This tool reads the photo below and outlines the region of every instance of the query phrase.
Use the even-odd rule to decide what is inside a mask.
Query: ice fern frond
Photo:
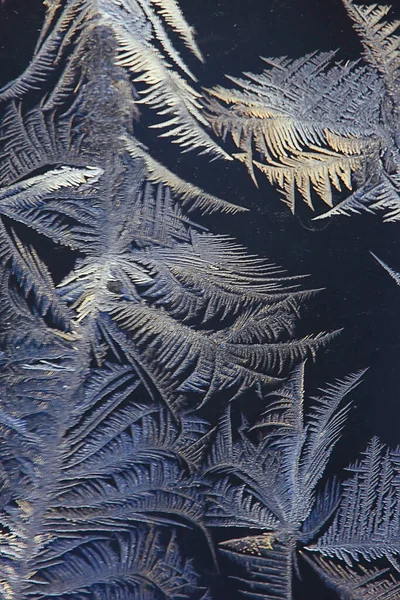
[[[0,214],[34,229],[39,233],[51,238],[59,243],[74,247],[74,237],[67,229],[66,223],[68,218],[74,218],[79,212],[84,213],[84,207],[74,210],[71,197],[79,190],[89,190],[91,185],[95,184],[102,170],[95,167],[89,167],[81,169],[63,166],[55,170],[51,170],[41,175],[26,179],[21,182],[5,187],[0,188]]]
[[[398,513],[399,499],[399,452],[387,449],[377,438],[373,438],[363,454],[363,458],[347,469],[353,474],[343,485],[343,493],[339,509],[331,526],[310,550],[318,550],[323,556],[340,558],[350,567],[361,558],[371,561],[378,558],[385,557],[399,570],[397,558],[399,551],[398,543],[399,535]]]
[[[358,156],[351,156],[341,155],[329,149],[321,149],[310,147],[312,151],[308,152],[293,152],[291,157],[282,157],[280,163],[272,161],[267,165],[254,160],[253,163],[260,171],[264,173],[271,184],[277,184],[284,193],[284,200],[291,210],[295,211],[296,201],[295,196],[297,190],[301,193],[306,204],[313,210],[312,191],[316,192],[326,205],[333,206],[333,198],[332,187],[341,192],[342,184],[348,189],[352,189],[351,174],[362,167],[362,159]],[[245,158],[238,156],[240,161]]]
[[[110,303],[109,312],[121,328],[127,331],[133,348],[161,388],[178,393],[192,393],[204,395],[203,404],[212,394],[228,389],[234,390],[238,393],[246,388],[262,384],[267,385],[282,374],[289,365],[306,357],[330,338],[325,336],[285,342],[269,342],[266,338],[262,343],[249,341],[241,345],[237,342],[229,341],[231,327],[215,332],[199,331],[172,318],[165,312],[143,304],[120,302]]]
[[[27,190],[31,187],[35,190],[47,188],[47,192],[54,191],[65,186],[71,188],[77,186],[80,178],[82,184],[84,178],[90,179],[87,167],[79,150],[80,137],[72,135],[74,116],[66,113],[58,115],[56,120],[54,111],[44,112],[38,107],[27,109],[24,102],[16,100],[9,103],[6,108],[1,123],[1,134],[0,139],[2,158],[0,169],[0,185],[4,187],[12,185],[17,186],[10,189],[17,191]],[[47,172],[32,176],[35,171],[40,171],[45,168]],[[84,170],[79,174],[80,167]]]
[[[204,214],[219,211],[230,213],[234,213],[246,211],[247,209],[228,202],[206,192],[202,189],[181,179],[180,177],[170,171],[163,165],[157,161],[139,144],[132,139],[125,138],[124,140],[127,151],[132,158],[142,158],[145,163],[149,180],[156,183],[162,183],[168,186],[173,193],[182,200],[182,204],[187,210],[198,209]]]
[[[312,404],[307,421],[307,437],[302,449],[301,462],[301,477],[305,505],[309,502],[311,506],[314,496],[309,492],[315,489],[326,468],[332,449],[340,438],[351,404],[342,402],[351,393],[360,382],[365,370],[348,376],[329,385],[322,392],[322,396],[312,397]]]
[[[369,181],[357,189],[347,198],[339,203],[328,211],[314,218],[314,220],[320,220],[340,215],[345,216],[350,216],[364,212],[373,213],[377,211],[384,211],[383,221],[388,222],[394,222],[400,220],[400,179],[398,174],[394,173],[389,176],[383,171],[378,182]]]
[[[392,278],[396,283],[396,284],[400,286],[400,273],[396,271],[379,258],[373,253],[371,251],[371,254],[373,257],[380,265]]]
[[[188,48],[200,61],[204,61],[200,50],[195,41],[194,34],[194,30],[187,24],[177,3],[175,0],[150,0],[150,3],[155,5],[159,10],[159,12],[166,22],[182,39]]]
[[[36,574],[37,581],[27,586],[27,594],[35,593],[38,598],[58,597],[64,598],[70,595],[81,598],[93,593],[97,596],[118,598],[119,600],[155,598],[155,594],[177,600],[182,597],[183,591],[189,597],[200,598],[204,592],[198,584],[198,579],[189,561],[182,558],[173,535],[166,546],[162,545],[160,532],[142,527],[135,531],[117,533],[113,536],[106,537],[100,535],[79,544],[79,553],[74,553],[72,544],[70,553],[67,546],[62,554],[62,560],[48,560],[49,568],[44,565]],[[37,596],[40,585],[44,593]]]
[[[18,281],[18,286],[23,296],[27,299],[30,293],[35,297],[35,306],[40,315],[45,316],[49,312],[59,326],[60,330],[71,331],[73,313],[62,303],[59,296],[56,292],[52,278],[45,264],[39,257],[34,248],[25,247],[18,238],[14,232],[10,237],[2,225],[0,227],[0,237],[2,250],[0,253],[0,261],[6,263],[9,271],[10,276],[14,274]]]
[[[84,0],[74,0],[76,1],[68,2],[58,19],[55,27],[52,28],[56,19],[55,14],[60,10],[61,2],[51,5],[41,38],[40,39],[33,57],[30,63],[23,74],[0,90],[0,102],[20,98],[30,90],[41,89],[49,77],[53,73],[55,64],[59,61],[60,56],[65,49],[63,46],[63,39],[72,36],[78,28],[81,18],[86,18],[89,14],[89,3]]]
[[[210,123],[217,134],[224,138],[230,133],[235,144],[242,152],[235,157],[245,164],[255,181],[254,166],[266,174],[270,182],[276,184],[283,190],[285,199],[293,212],[295,208],[295,191],[299,192],[308,205],[313,208],[313,195],[318,195],[327,205],[332,205],[332,187],[339,190],[352,187],[352,173],[362,170],[364,164],[379,143],[377,123],[378,115],[374,100],[379,95],[381,88],[379,79],[374,73],[354,62],[344,65],[337,63],[332,65],[333,53],[315,53],[293,61],[286,58],[274,59],[264,59],[271,68],[258,75],[247,72],[243,78],[229,77],[239,89],[226,89],[219,86],[210,90],[211,99],[208,105]],[[265,162],[254,160],[254,153],[261,154]]]
[[[343,0],[343,4],[354,23],[354,27],[359,34],[364,48],[364,55],[366,60],[375,69],[380,72],[383,78],[389,94],[397,94],[396,87],[400,73],[400,37],[397,32],[400,24],[400,20],[387,21],[386,18],[391,11],[391,7],[377,4],[365,5],[360,5],[353,2],[353,0]]]
[[[184,149],[200,148],[205,152],[226,158],[230,157],[213,142],[203,128],[208,124],[201,110],[200,95],[177,70],[170,64],[169,59],[185,73],[194,79],[187,67],[173,47],[158,15],[163,19],[165,23],[181,36],[188,47],[199,59],[200,53],[194,41],[193,35],[178,6],[173,0],[140,0],[134,3],[134,10],[126,0],[122,0],[117,5],[113,6],[105,2],[100,3],[100,16],[102,21],[111,27],[118,45],[117,62],[132,73],[134,82],[144,84],[144,89],[140,91],[142,97],[140,102],[152,107],[161,116],[170,117],[154,126],[167,129],[161,136],[171,137]],[[155,47],[157,41],[161,44],[162,50]]]
[[[312,399],[312,407],[308,416],[304,414],[304,365],[298,365],[288,379],[264,399],[268,403],[261,417],[251,427],[244,417],[238,431],[233,431],[230,408],[220,420],[204,473],[210,484],[206,489],[207,505],[206,519],[209,526],[227,529],[226,539],[219,544],[221,550],[235,565],[235,576],[242,592],[251,597],[291,600],[297,552],[313,539],[334,514],[339,502],[339,489],[336,481],[329,482],[321,489],[317,490],[317,486],[323,476],[329,458],[343,428],[348,407],[342,400],[356,387],[362,373],[358,373],[329,385],[320,397]],[[247,532],[241,537],[229,538],[229,528],[246,528]]]
[[[369,566],[368,569],[361,565],[351,569],[347,564],[337,564],[330,560],[321,556],[311,556],[303,551],[302,556],[312,567],[318,574],[321,579],[332,589],[338,592],[340,597],[358,600],[393,600],[399,596],[400,592],[400,583],[390,571],[390,569]]]
[[[143,103],[154,109],[159,116],[168,118],[154,125],[166,130],[160,135],[171,137],[186,150],[198,149],[219,157],[230,158],[209,136],[205,130],[207,122],[202,113],[199,93],[187,81],[196,79],[173,45],[167,32],[168,28],[179,35],[192,53],[201,58],[190,27],[186,22],[179,7],[174,0],[144,0],[109,2],[105,0],[70,0],[64,3],[59,2],[50,4],[47,19],[31,63],[23,74],[0,91],[0,102],[18,98],[35,89],[46,91],[46,84],[57,66],[63,74],[48,100],[47,107],[57,106],[63,98],[81,85],[81,62],[94,29],[105,25],[111,32],[116,45],[115,64],[122,66],[132,74],[133,80],[139,87],[140,100],[136,99],[137,104]]]
[[[342,0],[363,45],[366,67],[358,61],[334,62],[334,53],[312,53],[300,59],[277,58],[265,59],[269,68],[260,74],[246,73],[241,78],[229,77],[237,88],[231,89],[218,86],[208,91],[210,98],[207,103],[209,121],[217,135],[225,139],[229,133],[240,152],[233,156],[245,164],[253,180],[257,182],[255,168],[265,174],[271,184],[275,185],[282,191],[284,200],[294,213],[298,197],[302,198],[311,210],[318,210],[317,219],[383,209],[386,222],[400,219],[398,142],[400,51],[399,20],[387,21],[391,7],[377,4],[359,5],[352,0]],[[318,197],[329,209],[317,205]]]
[[[171,597],[197,597],[197,577],[190,563],[181,558],[173,531],[161,537],[156,525],[202,528],[202,512],[197,489],[181,464],[182,459],[207,431],[206,423],[187,419],[181,433],[159,405],[142,404],[143,387],[134,370],[127,365],[106,364],[89,374],[79,350],[67,354],[54,345],[46,350],[28,348],[11,354],[12,348],[0,374],[0,392],[2,396],[2,411],[0,415],[0,482],[0,520],[2,524],[0,551],[0,581],[6,597],[15,598],[22,594],[33,595],[39,598],[62,597],[69,593],[90,595],[102,588],[104,594],[112,594],[115,586],[128,597],[143,597],[141,585],[151,595],[151,589],[160,589]],[[4,395],[11,378],[13,382],[12,392]]]

